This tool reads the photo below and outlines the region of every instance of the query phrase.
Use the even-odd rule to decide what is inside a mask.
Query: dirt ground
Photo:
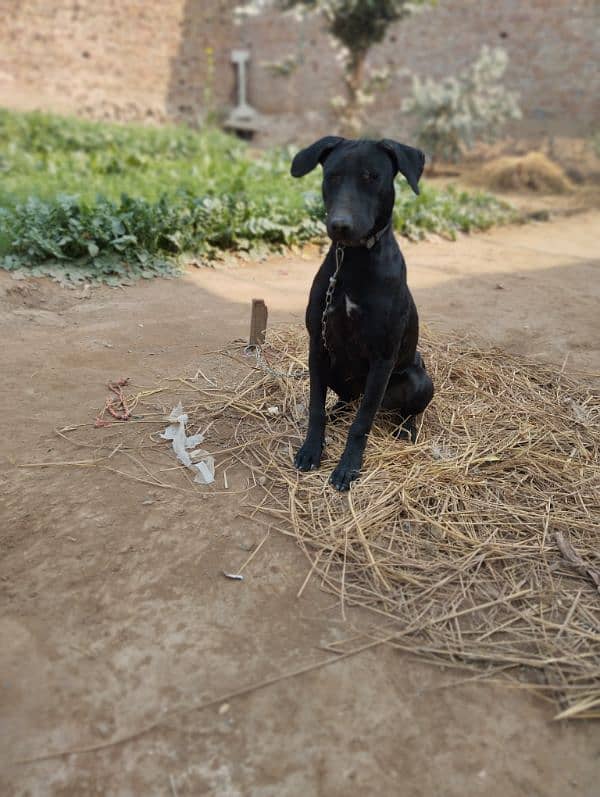
[[[3,407],[0,466],[0,595],[0,794],[5,795],[198,795],[275,797],[365,795],[595,797],[600,779],[600,728],[596,723],[552,723],[552,707],[530,693],[482,682],[464,682],[464,674],[431,666],[381,647],[231,698],[230,693],[330,658],[320,647],[345,636],[363,619],[351,612],[344,624],[338,602],[311,583],[299,600],[296,595],[306,576],[306,559],[290,539],[272,535],[247,568],[245,582],[227,581],[221,571],[237,569],[265,533],[239,516],[240,494],[217,481],[215,489],[199,487],[196,501],[87,468],[20,468],[19,464],[79,457],[52,433],[56,427],[93,421],[104,400],[107,380],[127,376],[142,386],[195,367],[201,354],[247,334],[250,298],[264,297],[274,321],[301,320],[317,259],[311,256],[191,270],[180,280],[143,282],[126,289],[66,290],[46,280],[17,281],[0,272],[0,316]],[[600,373],[599,211],[459,239],[403,245],[422,321],[439,329],[459,329],[512,350]],[[19,762],[92,745],[108,745],[94,752],[66,754],[27,763]],[[218,365],[211,357],[201,363],[207,374]],[[218,445],[218,429],[206,444]],[[129,742],[109,744],[129,734]]]

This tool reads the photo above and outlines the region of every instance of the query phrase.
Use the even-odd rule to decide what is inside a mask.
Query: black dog
[[[350,428],[344,452],[329,480],[340,491],[348,490],[351,482],[359,475],[367,438],[379,407],[396,412],[400,434],[415,436],[414,417],[425,409],[433,397],[433,383],[417,350],[418,334],[418,314],[406,280],[406,265],[392,231],[392,214],[395,196],[394,179],[398,172],[402,173],[415,193],[419,193],[418,182],[423,170],[425,157],[420,150],[386,139],[378,142],[327,136],[296,154],[291,167],[291,176],[302,177],[321,163],[323,167],[323,196],[327,213],[327,231],[333,243],[312,285],[306,316],[306,324],[310,338],[309,356],[310,390],[309,420],[307,436],[295,459],[295,466],[302,471],[318,468],[322,454],[326,422],[325,401],[328,386],[339,396],[338,409],[362,395],[358,412]]]

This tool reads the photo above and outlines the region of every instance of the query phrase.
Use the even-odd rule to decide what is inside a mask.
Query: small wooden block
[[[267,327],[268,309],[263,299],[252,299],[252,306],[251,321],[250,330],[249,345],[254,346],[262,346],[265,341],[265,336]]]

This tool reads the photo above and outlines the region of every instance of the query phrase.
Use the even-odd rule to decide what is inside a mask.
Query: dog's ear
[[[333,149],[345,139],[337,136],[326,136],[313,143],[313,144],[297,153],[292,162],[291,169],[291,175],[297,178],[302,177],[314,169],[319,162],[321,165]]]
[[[425,163],[425,154],[420,150],[400,143],[390,139],[384,139],[377,143],[389,153],[396,167],[396,171],[401,173],[406,179],[415,194],[419,194],[418,182],[422,174]]]

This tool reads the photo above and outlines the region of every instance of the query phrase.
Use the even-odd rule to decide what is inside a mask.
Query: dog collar
[[[392,220],[390,219],[386,226],[369,237],[361,239],[355,243],[340,242],[337,246],[346,247],[358,247],[363,246],[370,250],[381,238],[391,226]]]
[[[390,220],[386,226],[371,236],[367,238],[360,241],[360,245],[364,245],[369,250],[379,241],[386,231],[390,228],[392,222],[390,218]]]

